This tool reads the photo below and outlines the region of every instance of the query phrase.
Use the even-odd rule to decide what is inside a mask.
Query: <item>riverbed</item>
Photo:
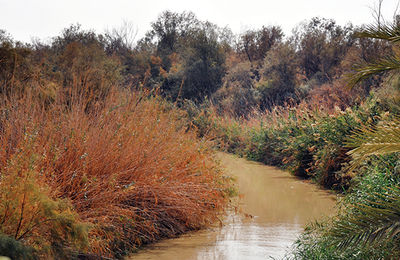
[[[323,217],[331,215],[335,212],[335,196],[327,191],[321,190],[315,185],[297,178],[286,172],[273,167],[250,161],[225,153],[217,153],[226,174],[235,178],[239,193],[238,200],[239,206],[228,212],[223,225],[184,235],[178,238],[165,240],[146,247],[130,258],[133,259],[180,260],[206,260],[219,259],[223,260],[262,259],[281,259],[286,253],[303,229],[305,224]]]

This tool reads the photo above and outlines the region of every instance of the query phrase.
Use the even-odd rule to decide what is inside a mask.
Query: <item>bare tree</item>
[[[381,26],[387,23],[382,13],[382,9],[384,0],[378,0],[373,7],[369,7],[371,11],[376,24],[377,24],[378,28],[381,28]],[[400,0],[398,0],[395,8],[393,13],[393,17],[392,18],[394,22],[397,22],[400,18],[399,19],[399,14]]]
[[[133,23],[128,21],[124,20],[121,26],[117,28],[114,28],[110,30],[106,30],[106,35],[110,42],[117,43],[122,47],[131,50],[134,48],[136,44],[135,40],[138,33],[138,31],[137,27],[134,27]]]
[[[393,21],[397,24],[399,24],[400,23],[400,19],[399,12],[400,0],[397,3],[396,7],[393,14]]]
[[[382,8],[383,0],[378,0],[377,4],[376,4],[372,7],[370,7],[372,14],[372,15],[374,18],[379,29],[381,26],[381,22],[385,23],[384,22],[384,18],[382,16]]]

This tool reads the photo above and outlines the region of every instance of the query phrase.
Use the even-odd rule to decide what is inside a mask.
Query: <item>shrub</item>
[[[343,226],[347,226],[347,223],[357,223],[353,220],[363,223],[360,214],[366,217],[364,209],[381,207],[389,213],[391,209],[386,207],[385,203],[380,200],[384,198],[389,202],[396,195],[390,191],[396,188],[400,180],[398,175],[395,174],[394,167],[398,161],[398,155],[388,155],[382,158],[375,157],[366,165],[360,169],[360,175],[354,179],[353,187],[345,197],[340,201],[338,214],[331,219],[327,219],[320,223],[315,223],[308,226],[306,230],[296,242],[293,247],[292,255],[288,255],[286,259],[395,259],[399,252],[399,241],[397,236],[392,239],[382,239],[372,244],[367,245],[362,241],[368,238],[362,237],[358,240],[346,248],[339,245],[344,241],[346,232],[337,237],[337,231],[343,232]],[[362,232],[360,226],[356,226],[357,230],[352,231],[347,237],[356,237],[357,232]]]
[[[223,84],[212,97],[213,103],[215,104],[218,114],[223,115],[229,115],[236,118],[244,117],[247,118],[253,110],[259,107],[260,93],[255,89],[254,84],[256,75],[253,74],[250,63],[239,63],[231,68],[223,79]]]
[[[33,249],[24,245],[23,243],[17,241],[13,238],[2,234],[0,234],[0,256],[6,256],[11,258],[12,259],[22,259],[31,260],[36,259]]]
[[[186,231],[200,228],[214,220],[226,202],[225,194],[226,184],[207,144],[196,139],[194,133],[185,130],[180,113],[156,98],[147,97],[140,94],[114,93],[103,103],[95,103],[91,110],[87,110],[84,102],[76,101],[66,106],[62,100],[44,108],[33,98],[25,96],[20,100],[15,100],[2,106],[0,124],[2,133],[0,137],[0,185],[3,191],[0,207],[0,212],[6,211],[9,203],[16,205],[5,223],[1,227],[1,232],[22,241],[38,250],[40,255],[71,254],[80,252],[100,256],[121,256],[143,244],[165,237],[173,237]],[[28,240],[20,235],[30,228],[31,221],[34,226]],[[22,211],[25,217],[20,226]]]
[[[337,108],[333,110],[329,109],[312,109],[305,102],[295,106],[283,107],[275,107],[270,111],[260,114],[253,114],[251,118],[234,119],[227,117],[218,116],[211,111],[193,118],[194,125],[201,125],[201,134],[210,136],[218,141],[218,147],[242,156],[271,165],[279,166],[290,171],[295,175],[304,178],[311,178],[324,187],[336,189],[340,191],[349,187],[352,177],[346,172],[344,167],[349,163],[350,157],[347,153],[350,149],[345,146],[347,138],[357,129],[365,125],[377,124],[383,114],[381,106],[373,97],[358,107],[348,108],[344,111]]]

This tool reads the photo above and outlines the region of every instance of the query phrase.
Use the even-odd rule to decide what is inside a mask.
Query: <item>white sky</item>
[[[236,34],[250,28],[258,28],[264,25],[281,25],[287,35],[301,21],[317,16],[335,19],[339,24],[343,25],[350,21],[354,24],[371,23],[373,19],[371,9],[379,0],[232,0],[151,0],[114,0],[110,1],[102,0],[0,0],[0,29],[4,29],[8,32],[17,40],[29,42],[34,37],[44,40],[60,34],[63,28],[67,27],[71,24],[80,23],[84,29],[93,29],[101,34],[107,28],[119,27],[124,20],[132,23],[138,30],[137,40],[150,28],[150,22],[154,21],[162,11],[169,10],[179,12],[192,10],[201,20],[208,20],[221,26],[229,26]],[[383,0],[383,13],[385,17],[391,18],[397,5],[398,0]]]

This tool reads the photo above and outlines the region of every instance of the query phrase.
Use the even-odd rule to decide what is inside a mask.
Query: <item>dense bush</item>
[[[264,26],[260,29],[250,30],[236,36],[227,28],[221,28],[207,21],[201,21],[191,12],[175,13],[166,10],[152,24],[145,37],[135,43],[132,38],[132,30],[127,23],[123,27],[99,35],[93,31],[82,30],[79,25],[73,25],[63,30],[60,36],[55,37],[47,43],[35,42],[31,44],[16,42],[4,31],[0,31],[0,75],[1,91],[9,93],[24,89],[27,85],[41,93],[45,102],[51,102],[59,89],[79,91],[87,97],[89,105],[107,94],[113,84],[132,89],[144,87],[159,92],[171,101],[187,99],[199,104],[211,98],[216,105],[237,117],[248,117],[253,109],[271,109],[276,105],[295,104],[305,98],[317,100],[326,93],[332,96],[342,94],[336,90],[335,82],[351,69],[351,65],[372,59],[382,53],[392,51],[385,44],[367,39],[357,40],[353,35],[355,29],[351,25],[339,26],[334,21],[321,18],[314,18],[298,26],[291,36],[284,38],[280,26]],[[360,93],[360,98],[367,96],[369,90],[381,83],[381,78],[377,75],[370,83],[364,86],[364,92]],[[354,105],[353,100],[342,99],[344,95],[326,101],[341,106]],[[251,78],[251,87],[246,80],[235,77],[246,70]]]
[[[375,127],[383,117],[392,118],[382,111],[398,112],[398,78],[387,79],[375,74],[398,68],[397,46],[378,39],[394,40],[382,33],[374,38],[355,39],[352,25],[341,27],[332,20],[315,18],[300,25],[292,36],[284,38],[281,28],[276,26],[247,31],[237,37],[227,28],[221,28],[207,21],[200,21],[192,12],[176,13],[165,11],[151,25],[151,30],[135,44],[129,37],[129,28],[99,34],[81,29],[79,25],[72,25],[47,43],[35,42],[31,44],[16,42],[5,31],[0,30],[0,178],[0,253],[16,258],[120,257],[140,245],[200,228],[214,220],[226,202],[226,182],[213,158],[209,139],[216,141],[218,148],[255,160],[284,168],[303,178],[312,178],[321,185],[340,190],[350,188],[355,175],[368,176],[363,167],[382,167],[379,171],[397,171],[397,166],[383,166],[367,160],[362,167],[351,173],[346,171],[350,158],[345,141],[355,130],[364,126]],[[319,241],[317,250],[324,250],[334,258],[336,249],[328,245],[331,239],[318,228],[304,235],[296,252],[308,254],[313,236]],[[355,82],[365,79],[359,91],[344,89],[343,74],[354,70],[362,72]],[[358,256],[386,257],[387,248],[397,241],[391,240],[374,253],[362,248]],[[381,85],[392,87],[379,90],[376,98],[365,100],[371,89]],[[375,191],[365,188],[361,179],[359,186],[361,196]],[[398,34],[398,27],[385,27],[385,32]],[[369,204],[366,200],[345,203],[351,208],[358,203]],[[353,67],[375,59],[375,69],[369,65]],[[13,255],[4,246],[16,249]],[[389,59],[377,59],[387,53]],[[173,104],[160,99],[158,93]],[[371,26],[369,35],[377,31]],[[336,224],[326,223],[326,228]]]
[[[262,62],[265,57],[270,49],[276,44],[282,41],[283,35],[282,29],[278,26],[272,26],[266,27],[264,26],[258,30],[248,30],[240,35],[238,44],[237,48],[239,53],[246,58],[248,62]]]
[[[31,260],[36,259],[33,249],[24,245],[23,243],[17,241],[13,238],[5,235],[4,234],[0,234],[0,256],[6,256],[12,259],[24,259]]]
[[[167,11],[162,13],[152,25],[152,30],[149,31],[144,41],[155,45],[155,49],[152,53],[159,61],[160,66],[152,76],[155,81],[149,88],[160,87],[164,96],[174,101],[178,99],[187,99],[198,102],[202,102],[206,97],[210,97],[221,85],[221,81],[225,73],[225,48],[227,45],[220,39],[223,35],[218,27],[208,22],[201,21],[191,12],[185,12],[180,14]]]
[[[231,116],[235,118],[248,117],[253,110],[258,108],[261,96],[259,91],[255,87],[255,76],[251,68],[251,63],[240,63],[235,66],[231,67],[223,79],[223,84],[212,97],[213,104],[217,110],[218,114]]]
[[[305,233],[300,237],[294,245],[290,257],[288,254],[287,259],[375,259],[396,259],[399,253],[399,241],[397,235],[392,239],[381,239],[372,244],[365,246],[364,242],[360,241],[353,243],[348,247],[339,246],[344,240],[344,237],[336,237],[337,231],[341,230],[343,223],[352,223],[361,214],[365,217],[367,217],[365,210],[369,208],[381,207],[385,210],[386,205],[381,200],[383,197],[387,202],[396,195],[390,193],[391,189],[397,189],[400,180],[394,169],[398,162],[398,155],[381,157],[375,157],[369,163],[360,169],[360,174],[354,181],[353,187],[344,198],[340,201],[338,214],[333,219],[325,220],[319,223],[310,224],[306,229]],[[358,230],[354,230],[349,236],[354,236],[361,231],[359,226]]]
[[[263,66],[261,69],[261,73],[262,77],[257,85],[257,89],[261,94],[261,109],[264,110],[272,107],[276,105],[282,105],[286,102],[296,99],[296,92],[297,78],[296,55],[294,46],[288,43],[287,43],[274,46],[265,57]]]
[[[276,107],[272,111],[261,114],[254,114],[252,118],[236,120],[232,118],[218,116],[211,111],[201,113],[194,117],[193,122],[201,131],[202,135],[207,134],[218,140],[221,149],[244,156],[249,159],[259,161],[271,165],[275,165],[289,170],[297,176],[305,178],[313,178],[316,182],[325,187],[341,190],[349,187],[351,178],[343,168],[350,161],[350,157],[347,153],[350,149],[345,146],[347,138],[357,129],[366,125],[373,125],[379,122],[383,113],[383,109],[376,99],[371,99],[361,105],[341,111],[338,107],[336,110],[310,109],[307,104],[303,103],[294,107]]]
[[[293,251],[294,256],[289,258],[300,259],[316,258],[321,259],[396,259],[400,256],[399,223],[399,204],[400,200],[399,175],[399,142],[400,136],[398,115],[394,117],[387,112],[382,114],[382,121],[377,123],[376,109],[370,109],[369,115],[358,117],[366,122],[365,126],[354,131],[348,140],[347,147],[353,148],[349,153],[352,157],[346,174],[357,177],[353,179],[356,183],[342,201],[338,214],[321,225],[312,227],[297,241]],[[384,101],[379,107],[388,109],[393,113],[398,112],[397,91],[397,81],[399,74],[399,57],[389,52],[373,62],[365,62],[355,67],[356,72],[351,75],[349,83],[353,86],[380,73],[392,74],[395,81],[390,83],[386,82],[385,90],[392,89],[391,94],[396,97],[383,97]],[[380,24],[368,26],[357,34],[361,37],[380,39],[392,46],[394,52],[398,52],[398,46],[395,39],[399,36],[399,22],[394,20],[392,24]]]
[[[138,93],[117,93],[108,97],[102,105],[97,104],[87,111],[85,103],[78,100],[66,106],[62,98],[44,109],[37,98],[25,95],[21,98],[2,102],[0,118],[0,170],[1,174],[0,185],[2,192],[0,196],[0,232],[35,249],[38,255],[44,257],[68,258],[75,254],[82,253],[100,256],[120,256],[133,250],[143,243],[149,243],[161,238],[175,236],[186,231],[200,228],[214,220],[218,213],[224,206],[226,182],[222,177],[207,143],[197,141],[194,134],[186,131],[180,113],[155,98],[146,97]]]

